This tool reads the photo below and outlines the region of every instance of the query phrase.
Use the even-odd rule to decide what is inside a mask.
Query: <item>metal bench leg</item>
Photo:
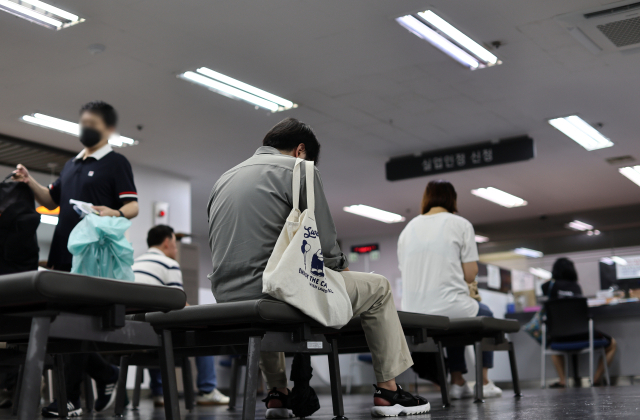
[[[63,418],[67,417],[68,413],[68,402],[66,390],[66,383],[64,369],[64,363],[62,355],[54,355],[54,371],[55,393],[58,407],[59,417]],[[40,383],[38,381],[38,386]]]
[[[606,356],[606,352],[604,347],[601,347],[602,359],[604,370],[604,375],[606,380],[607,386],[610,386],[611,384]]]
[[[163,330],[160,334],[162,345],[161,349],[159,350],[162,379],[163,392],[165,405],[165,416],[166,420],[180,420],[180,408],[179,408],[174,356],[171,331],[167,330]]]
[[[515,397],[520,397],[522,396],[519,383],[519,378],[516,360],[515,352],[513,343],[509,341],[509,358],[512,377],[513,388]]]
[[[330,379],[330,384],[332,397],[334,420],[348,420],[344,415],[340,369],[339,362],[339,357],[337,340],[333,339],[331,342],[331,352],[328,356]]]
[[[132,409],[137,410],[139,406],[140,402],[141,392],[141,385],[143,381],[144,368],[137,365],[135,376],[135,382],[132,400]]]
[[[568,389],[569,387],[569,379],[570,381],[569,374],[570,354],[566,353],[563,354],[564,360],[565,385]]]
[[[188,411],[192,411],[195,405],[195,396],[193,384],[193,378],[190,360],[187,356],[182,359],[182,372],[183,384],[185,403],[185,407]]]
[[[474,403],[484,403],[483,396],[483,373],[482,350],[482,342],[476,342],[474,345],[475,354],[476,362],[476,375],[475,398]]]
[[[85,374],[83,381],[85,398],[85,402],[86,412],[90,414],[93,412],[95,402],[93,388],[92,380],[90,376]]]
[[[32,420],[39,417],[40,388],[42,375],[43,371],[50,326],[50,318],[46,317],[34,317],[32,320],[28,343],[25,363],[20,388],[20,393],[18,405],[18,420]]]
[[[115,416],[122,417],[124,413],[125,405],[126,385],[128,373],[129,361],[129,355],[125,355],[120,357],[120,368],[118,382],[117,386],[114,412]]]
[[[238,389],[241,370],[243,363],[241,359],[244,356],[232,358],[231,363],[231,371],[229,401],[228,410],[232,411],[235,410],[237,401]]]
[[[259,364],[262,336],[254,336],[249,338],[247,358],[247,364],[245,380],[245,385],[243,407],[242,420],[254,420],[255,418],[256,402],[259,372]]]
[[[442,398],[443,403],[443,407],[446,408],[450,406],[449,391],[449,385],[447,379],[447,375],[445,363],[444,358],[444,353],[442,343],[438,341],[437,345],[438,349],[437,358],[437,363],[438,379],[439,379]]]
[[[20,392],[22,384],[22,380],[24,371],[24,366],[22,363],[19,367],[17,381],[16,386],[14,392],[11,411],[11,416],[16,416],[18,412],[18,408],[20,397]]]

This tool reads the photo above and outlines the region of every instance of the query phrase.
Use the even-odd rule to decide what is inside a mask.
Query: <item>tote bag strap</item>
[[[300,164],[305,160],[296,157],[296,161],[294,166],[292,179],[293,179],[292,185],[293,201],[293,208],[299,210],[299,199],[301,183]]]
[[[308,213],[314,214],[315,206],[314,184],[315,172],[314,162],[309,161],[305,161],[306,188],[307,192],[307,209]]]

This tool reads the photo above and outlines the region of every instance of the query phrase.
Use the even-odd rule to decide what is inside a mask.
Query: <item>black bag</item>
[[[36,231],[40,222],[40,215],[36,212],[34,196],[28,185],[17,182],[1,182],[0,187],[0,275],[26,271],[38,270],[39,250]]]
[[[412,353],[413,364],[412,368],[417,375],[422,379],[428,380],[439,386],[444,385],[439,382],[438,370],[437,363],[438,363],[437,358],[439,357],[437,353]]]
[[[319,400],[313,388],[308,385],[312,376],[313,369],[311,366],[310,354],[296,353],[292,365],[290,379],[294,382],[294,386],[288,398],[290,407],[295,417],[308,417],[317,411],[320,407]]]

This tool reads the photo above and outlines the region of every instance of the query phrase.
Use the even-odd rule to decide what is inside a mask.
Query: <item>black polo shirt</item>
[[[59,219],[53,237],[47,266],[66,271],[71,270],[72,256],[66,247],[71,232],[81,219],[68,200],[73,199],[107,207],[117,210],[123,206],[125,201],[137,200],[137,193],[130,163],[124,156],[111,150],[110,146],[106,145],[84,160],[82,152],[77,156],[66,163],[58,179],[49,186],[51,198],[60,206]]]

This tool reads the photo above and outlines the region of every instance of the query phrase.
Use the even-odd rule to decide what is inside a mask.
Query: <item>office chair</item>
[[[565,362],[565,379],[569,380],[569,356],[589,353],[589,373],[590,385],[593,386],[594,368],[594,353],[597,349],[603,359],[605,379],[608,386],[610,382],[605,350],[609,343],[607,339],[594,339],[593,321],[590,316],[586,298],[578,298],[566,298],[549,301],[545,304],[546,319],[542,324],[541,369],[541,387],[546,389],[546,356],[553,355],[563,355]],[[571,338],[580,336],[588,337],[588,341],[566,341]],[[547,350],[547,343],[551,344]]]

